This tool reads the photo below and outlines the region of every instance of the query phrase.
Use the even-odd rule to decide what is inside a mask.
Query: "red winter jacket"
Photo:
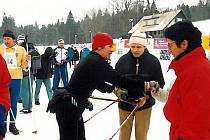
[[[3,57],[0,54],[0,104],[1,104],[6,108],[4,109],[9,110],[10,106],[10,101],[9,86],[11,78],[11,77],[7,68],[7,66],[5,62]]]
[[[181,58],[177,61],[173,60],[169,67],[170,69],[174,69],[177,76],[176,80],[170,91],[168,100],[164,108],[164,113],[167,119],[171,123],[170,134],[170,140],[210,140],[210,64],[207,59],[205,55],[204,49],[201,47],[195,49]]]

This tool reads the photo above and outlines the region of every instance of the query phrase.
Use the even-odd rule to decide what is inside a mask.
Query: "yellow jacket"
[[[0,53],[4,58],[5,56],[6,51],[8,53],[15,53],[16,55],[17,67],[15,68],[11,68],[13,69],[8,68],[9,70],[10,76],[11,74],[11,79],[21,79],[23,78],[23,74],[22,70],[25,70],[26,71],[28,67],[26,57],[27,54],[25,49],[23,47],[16,45],[10,48],[9,47],[5,47],[7,46],[3,44],[1,45],[0,46]]]

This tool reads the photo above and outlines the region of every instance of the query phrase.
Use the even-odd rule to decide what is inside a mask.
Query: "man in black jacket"
[[[44,85],[45,85],[49,101],[52,98],[53,92],[51,88],[51,82],[50,78],[52,78],[53,69],[53,65],[52,64],[55,56],[55,52],[54,51],[51,47],[47,47],[44,53],[44,54],[41,55],[41,68],[37,70],[36,74],[35,72],[36,81],[36,85],[34,97],[36,106],[37,105],[40,105],[39,99],[39,95],[42,83],[44,83]]]
[[[160,63],[158,59],[156,57],[149,53],[145,46],[146,46],[147,42],[146,35],[142,33],[138,32],[135,32],[131,37],[129,41],[130,51],[126,54],[121,57],[116,64],[115,68],[118,72],[126,77],[134,79],[140,79],[144,81],[156,81],[161,85],[159,86],[163,87],[165,83],[164,80]],[[147,132],[148,132],[151,113],[152,107],[155,103],[154,97],[153,99],[150,94],[148,90],[146,95],[150,95],[150,98],[146,100],[146,103],[141,107],[135,113],[124,126],[120,131],[119,140],[130,140],[131,133],[132,129],[132,125],[135,117],[135,132],[136,140],[147,140]],[[120,125],[124,121],[134,108],[134,107],[127,103],[123,102],[119,102],[119,109]],[[141,97],[144,92],[145,88],[141,88],[139,89],[130,89],[128,90],[129,100],[134,101],[140,97]]]
[[[60,135],[60,140],[85,140],[85,133],[84,124],[83,120],[82,115],[85,109],[85,108],[92,109],[92,105],[88,100],[94,90],[97,89],[101,92],[105,93],[106,92],[110,93],[114,90],[114,86],[128,89],[132,89],[134,88],[139,90],[145,87],[145,83],[141,80],[134,80],[120,76],[109,64],[106,60],[109,60],[111,55],[113,51],[112,44],[113,46],[113,39],[109,34],[105,33],[97,32],[93,37],[92,50],[89,55],[80,62],[74,70],[72,74],[71,78],[65,90],[61,91],[55,90],[52,100],[49,104],[48,108],[52,113],[56,113],[56,118],[58,123]],[[59,100],[56,103],[53,103],[53,100]],[[58,99],[61,95],[61,100]],[[109,82],[111,84],[105,84]],[[144,97],[143,93],[141,96]]]

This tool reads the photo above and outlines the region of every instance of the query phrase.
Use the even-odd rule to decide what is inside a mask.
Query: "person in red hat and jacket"
[[[93,105],[87,100],[92,94],[95,89],[99,90],[101,92],[106,93],[104,92],[111,93],[114,89],[114,87],[124,88],[127,89],[131,89],[135,88],[137,89],[141,89],[145,87],[145,82],[141,80],[128,79],[122,76],[118,73],[111,67],[107,61],[110,57],[113,51],[112,44],[113,46],[113,40],[111,36],[107,33],[97,32],[92,39],[93,42],[92,46],[92,50],[87,57],[84,58],[77,66],[72,73],[71,78],[68,84],[65,89],[55,90],[53,97],[48,106],[48,110],[52,113],[56,113],[56,119],[58,123],[60,135],[60,140],[85,140],[85,131],[83,119],[82,115],[85,109],[93,110]],[[144,96],[142,93],[142,97]]]
[[[6,113],[10,108],[10,103],[9,86],[11,78],[5,61],[3,57],[0,54],[0,70],[1,68],[0,77],[0,140],[3,140],[3,137],[5,137],[5,131],[6,133],[5,124],[5,118]]]
[[[174,57],[168,69],[173,69],[177,77],[169,92],[168,97],[166,103],[164,107],[164,113],[167,120],[171,123],[170,132],[170,140],[210,140],[210,116],[209,118],[210,110],[210,90],[209,86],[210,80],[210,63],[209,63],[204,50],[202,46],[201,36],[201,32],[197,28],[193,26],[192,22],[188,21],[180,21],[165,30],[165,36],[167,40],[168,44],[168,50]],[[165,93],[159,90],[157,94]]]

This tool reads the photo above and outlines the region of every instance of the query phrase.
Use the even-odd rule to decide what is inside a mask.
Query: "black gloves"
[[[93,109],[93,104],[89,101],[88,100],[85,104],[85,108],[88,109],[90,110],[88,111],[92,111]]]

